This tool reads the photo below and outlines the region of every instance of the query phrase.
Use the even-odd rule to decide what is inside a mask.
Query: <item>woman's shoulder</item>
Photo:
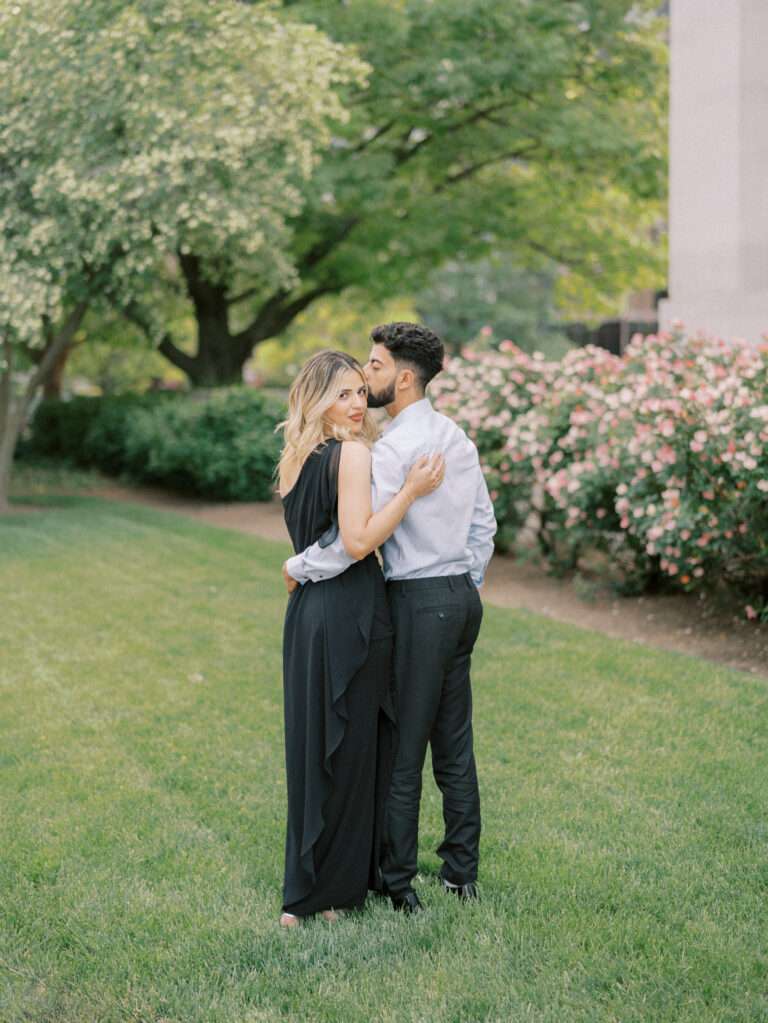
[[[354,439],[340,441],[341,450],[340,454],[341,458],[345,465],[354,466],[369,466],[371,461],[371,454],[370,450],[366,444],[359,440]]]

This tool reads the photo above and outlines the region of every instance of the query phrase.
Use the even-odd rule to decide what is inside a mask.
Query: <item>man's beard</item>
[[[378,394],[369,389],[367,400],[368,407],[372,409],[381,408],[391,404],[395,401],[395,386],[394,381],[386,388]]]

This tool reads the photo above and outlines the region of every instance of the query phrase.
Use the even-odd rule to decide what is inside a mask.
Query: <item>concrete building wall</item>
[[[757,341],[768,332],[768,0],[673,0],[671,11],[670,208],[670,265],[669,298],[660,305],[661,326],[668,327],[674,319],[683,319],[688,329]]]

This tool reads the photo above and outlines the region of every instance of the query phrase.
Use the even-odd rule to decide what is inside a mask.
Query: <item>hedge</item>
[[[270,500],[273,490],[272,475],[280,452],[280,439],[273,431],[285,413],[279,404],[252,391],[232,390],[206,397],[166,394],[129,395],[116,397],[82,397],[67,401],[46,401],[38,407],[22,450],[23,455],[67,458],[78,465],[97,468],[108,474],[126,476],[136,481],[158,483],[194,495],[220,500]]]

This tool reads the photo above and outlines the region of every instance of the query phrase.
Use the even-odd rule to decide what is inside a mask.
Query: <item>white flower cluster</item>
[[[130,296],[155,272],[166,254],[193,251],[215,269],[224,265],[259,271],[275,284],[290,282],[294,270],[287,255],[288,219],[300,210],[300,185],[313,168],[319,151],[329,143],[331,123],[345,119],[339,87],[364,80],[366,65],[312,26],[282,20],[262,5],[185,0],[120,2],[116,0],[25,0],[24,4],[0,6],[0,230],[0,330],[24,344],[39,343],[42,316],[56,317],[66,301],[113,292]]]

